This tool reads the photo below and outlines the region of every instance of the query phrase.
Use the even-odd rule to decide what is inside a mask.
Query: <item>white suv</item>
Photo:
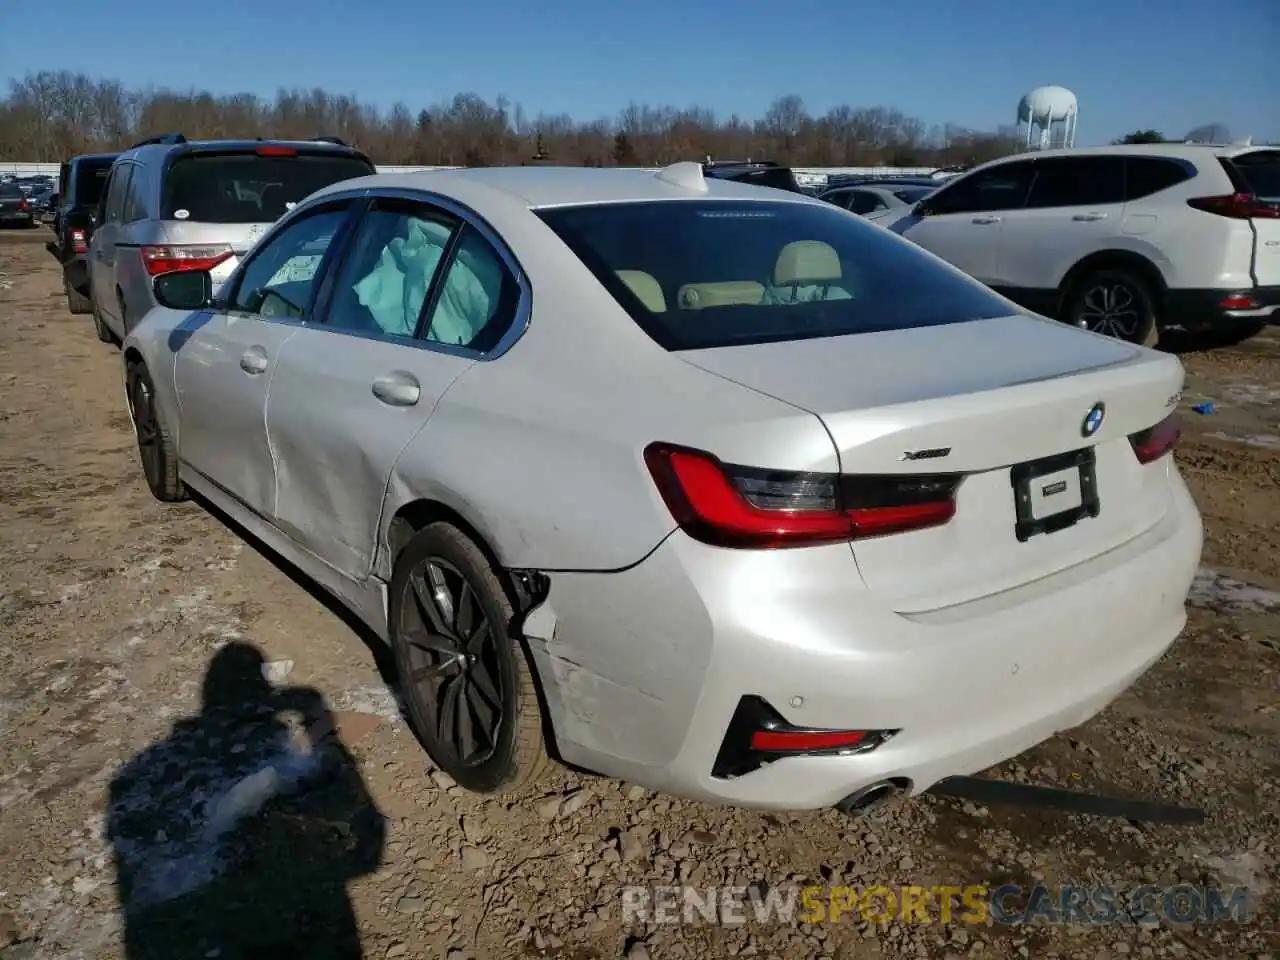
[[[1229,327],[1257,329],[1280,316],[1280,149],[1275,147],[1156,144],[1044,151],[992,161],[954,179],[903,215],[881,222],[1028,309],[1123,339],[1149,343],[1158,331],[1201,331]]]

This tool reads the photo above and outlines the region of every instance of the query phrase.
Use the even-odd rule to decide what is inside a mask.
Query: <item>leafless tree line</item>
[[[630,103],[616,118],[581,122],[561,113],[531,116],[502,96],[492,103],[473,93],[461,93],[415,113],[401,102],[384,112],[351,96],[321,90],[280,90],[272,101],[247,93],[219,97],[204,91],[161,89],[129,90],[117,81],[66,71],[45,71],[11,81],[8,95],[0,104],[0,160],[57,162],[79,153],[119,149],[148,136],[178,131],[190,138],[338,136],[384,164],[471,166],[520,163],[538,159],[568,164],[648,166],[689,159],[770,159],[798,166],[937,166],[978,162],[1017,151],[1011,129],[983,132],[947,125],[933,127],[891,108],[838,106],[819,116],[810,115],[798,95],[780,96],[760,119],[722,118],[706,107],[677,108]]]

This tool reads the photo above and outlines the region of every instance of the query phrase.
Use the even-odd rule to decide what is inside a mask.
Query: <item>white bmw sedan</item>
[[[434,762],[465,787],[484,793],[526,787],[554,758],[674,794],[761,808],[862,808],[894,789],[917,794],[946,776],[977,773],[1095,715],[1164,654],[1185,624],[1184,601],[1201,553],[1202,521],[1171,457],[1184,372],[1176,358],[1032,316],[908,241],[814,198],[704,177],[696,163],[651,172],[603,169],[497,168],[370,176],[317,192],[278,222],[217,291],[197,269],[155,278],[159,303],[123,343],[127,390],[147,483],[162,501],[202,494],[342,600],[393,646],[411,719]]]

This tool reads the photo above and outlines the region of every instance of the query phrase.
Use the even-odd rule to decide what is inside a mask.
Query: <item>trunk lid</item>
[[[1168,460],[1143,467],[1135,457],[1128,435],[1153,426],[1172,412],[1185,375],[1178,359],[1034,317],[1015,316],[941,326],[679,353],[688,363],[816,414],[824,422],[836,446],[844,474],[964,473],[954,518],[944,526],[854,542],[853,553],[864,582],[894,609],[908,614],[955,605],[1029,582],[1111,550],[1157,524],[1169,504]],[[1058,531],[1018,539],[1013,467],[1084,449],[1092,459],[1099,512]],[[1082,503],[1081,470],[1060,466],[1026,486],[1042,516]],[[1087,437],[1083,422],[1097,403],[1105,405],[1101,425]]]

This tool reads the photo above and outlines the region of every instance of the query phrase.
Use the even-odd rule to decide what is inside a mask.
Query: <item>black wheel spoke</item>
[[[452,618],[443,616],[439,604],[439,593],[442,588],[428,584],[422,572],[415,572],[410,579],[420,616],[426,629],[440,636],[453,640],[454,634],[449,622]]]
[[[477,750],[477,744],[473,728],[472,715],[467,692],[470,685],[468,679],[465,675],[458,683],[459,693],[454,699],[455,719],[457,734],[456,738],[457,754],[460,759],[465,760],[471,757]]]
[[[473,628],[475,596],[469,584],[463,579],[455,608],[455,635],[460,638],[467,638],[471,633]]]
[[[492,749],[496,744],[497,738],[496,731],[499,715],[485,703],[478,690],[474,672],[470,678],[473,682],[468,684],[464,692],[464,697],[467,708],[473,721],[473,732],[484,739],[481,748]]]
[[[447,680],[442,686],[438,710],[437,731],[439,739],[442,743],[456,747],[456,732],[457,702],[461,695],[461,689],[465,681],[462,674]]]
[[[487,665],[483,659],[477,659],[470,668],[470,676],[477,695],[485,701],[491,711],[500,712],[502,705],[501,697],[494,679]]]
[[[411,626],[403,631],[403,639],[411,647],[431,654],[439,658],[456,659],[458,653],[450,639],[431,634],[428,628]]]
[[[436,663],[423,665],[415,668],[408,673],[405,678],[406,684],[415,685],[448,677],[461,671],[461,667],[458,660],[450,658]]]
[[[465,650],[468,654],[479,657],[491,636],[491,633],[487,619],[482,616],[480,620],[466,636]]]

